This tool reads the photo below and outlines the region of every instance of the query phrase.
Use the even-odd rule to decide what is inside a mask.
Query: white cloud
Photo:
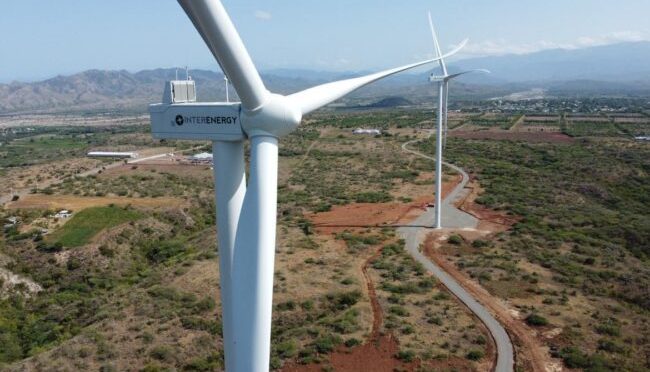
[[[476,56],[492,55],[515,54],[525,54],[550,49],[576,49],[617,43],[622,42],[628,42],[650,40],[650,36],[646,33],[635,31],[619,31],[604,35],[592,37],[580,37],[573,42],[565,43],[560,43],[543,40],[530,43],[518,44],[514,44],[504,39],[488,40],[475,43],[470,42],[463,50],[461,54]]]
[[[259,19],[260,20],[267,21],[271,19],[272,19],[272,15],[270,12],[261,10],[256,10],[254,14],[255,18]]]

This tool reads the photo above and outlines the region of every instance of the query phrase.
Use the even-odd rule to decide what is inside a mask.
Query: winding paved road
[[[495,370],[499,372],[512,372],[514,367],[514,351],[510,338],[504,328],[492,315],[489,311],[476,300],[453,278],[437,265],[422,254],[419,249],[427,234],[429,229],[421,226],[433,226],[435,219],[435,208],[428,208],[426,212],[413,221],[407,226],[398,228],[397,232],[405,241],[407,251],[430,272],[461,301],[485,324],[496,344],[497,352],[497,358]],[[443,199],[443,227],[454,229],[475,228],[478,221],[472,216],[454,207],[453,202],[461,193],[469,180],[468,175],[460,168],[448,163],[444,162],[445,165],[459,172],[463,178],[453,191]],[[403,150],[418,156],[433,160],[434,158],[407,148],[409,144],[417,141],[410,141],[402,145]]]

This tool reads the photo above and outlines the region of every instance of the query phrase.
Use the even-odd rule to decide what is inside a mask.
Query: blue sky
[[[298,68],[345,71],[372,70],[407,63],[430,56],[432,52],[425,12],[431,10],[444,46],[449,48],[467,36],[471,39],[463,58],[489,54],[522,53],[557,47],[574,48],[625,41],[650,40],[650,26],[646,16],[650,13],[650,0],[547,0],[543,1],[515,0],[484,1],[480,0],[326,0],[223,0],[258,68],[262,70],[276,68]],[[219,68],[175,0],[21,0],[2,2],[0,9],[0,81],[43,79],[59,74],[69,74],[92,68],[136,70],[188,65],[192,68]]]

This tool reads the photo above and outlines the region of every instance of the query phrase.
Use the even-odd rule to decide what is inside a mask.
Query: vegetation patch
[[[47,240],[59,242],[65,247],[76,247],[85,245],[96,235],[101,231],[105,229],[117,226],[121,224],[137,220],[143,216],[140,212],[129,208],[122,208],[114,206],[108,206],[106,207],[95,207],[86,209],[74,214],[72,218],[60,229],[51,235]]]

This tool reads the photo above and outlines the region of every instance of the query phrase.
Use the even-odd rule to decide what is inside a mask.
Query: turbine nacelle
[[[432,74],[429,77],[429,81],[432,82],[444,82],[446,78],[446,76],[443,76]]]
[[[168,104],[164,103],[150,105],[149,110],[151,118],[151,125],[153,137],[159,139],[172,139],[226,141],[242,141],[248,138],[262,135],[280,138],[286,136],[298,127],[303,116],[297,105],[285,96],[270,93],[268,99],[261,108],[251,111],[245,110],[239,102],[229,103],[197,103],[193,102]]]
[[[259,109],[250,111],[244,110],[242,113],[242,128],[249,138],[259,135],[263,135],[272,136],[278,138],[283,137],[294,131],[300,125],[303,115],[299,107],[291,100],[286,96],[270,93],[267,101]]]

